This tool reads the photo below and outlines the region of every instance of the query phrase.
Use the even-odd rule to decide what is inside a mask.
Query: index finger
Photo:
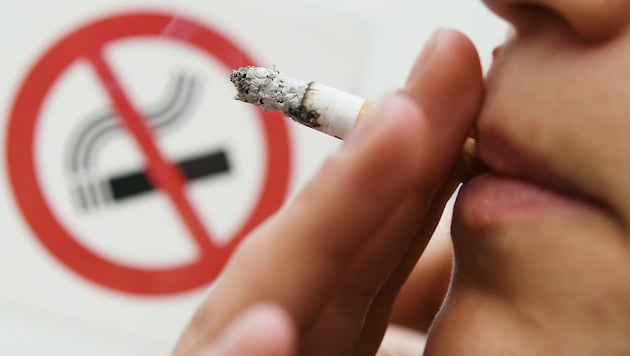
[[[433,196],[446,177],[468,132],[481,97],[482,87],[481,73],[474,48],[466,38],[453,31],[441,31],[435,39],[406,89],[389,97],[360,124],[342,150],[327,161],[319,172],[291,204],[259,228],[239,248],[181,340],[179,350],[213,337],[231,318],[248,305],[258,301],[265,301],[280,304],[288,310],[302,329],[306,328],[323,308],[338,279],[353,257],[386,220],[397,203],[412,190],[421,191],[426,197],[426,207],[430,206]],[[419,90],[416,86],[434,87],[434,92]],[[449,103],[451,109],[437,110],[443,103]]]

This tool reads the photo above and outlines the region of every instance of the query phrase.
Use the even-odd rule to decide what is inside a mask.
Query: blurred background
[[[490,65],[492,49],[502,41],[507,26],[488,12],[479,1],[369,0],[276,0],[268,1],[168,0],[6,1],[0,4],[2,59],[0,63],[0,108],[2,117],[0,184],[0,355],[167,355],[233,249],[249,231],[290,198],[341,143],[337,140],[231,99],[235,95],[227,76],[232,69],[244,65],[273,66],[290,77],[319,81],[375,100],[402,85],[416,54],[437,27],[454,27],[468,34],[478,48],[485,68]]]

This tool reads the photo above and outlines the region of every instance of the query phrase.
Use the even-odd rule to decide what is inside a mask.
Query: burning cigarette
[[[248,66],[232,71],[230,78],[237,90],[236,99],[262,107],[266,111],[280,111],[297,122],[340,139],[345,139],[355,125],[369,109],[373,104],[365,99],[335,88],[330,87],[320,83],[304,81],[283,76],[276,70],[260,67]],[[458,159],[451,172],[451,176],[460,181],[465,181],[477,175],[486,170],[475,154],[475,141],[468,138]]]

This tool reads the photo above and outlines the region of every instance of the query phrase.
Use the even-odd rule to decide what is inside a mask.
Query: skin
[[[630,173],[630,139],[630,87],[627,83],[630,53],[630,1],[618,0],[486,0],[487,6],[514,25],[514,31],[497,53],[493,67],[484,83],[475,50],[465,36],[449,30],[439,32],[419,57],[403,90],[387,99],[358,127],[343,149],[327,161],[311,183],[290,204],[262,226],[243,243],[181,337],[174,354],[235,355],[374,355],[391,318],[421,330],[427,328],[437,304],[443,304],[429,330],[425,355],[630,355],[630,189],[627,183]],[[454,185],[447,177],[462,142],[474,127],[480,156],[493,171],[465,183],[455,204],[451,234],[454,265],[448,294],[442,302],[443,284],[450,268],[449,243],[419,261]]]
[[[630,68],[626,60],[630,55],[630,2],[573,0],[507,1],[486,1],[487,5],[514,25],[516,30],[498,51],[493,68],[486,81],[486,98],[476,125],[480,155],[496,173],[515,177],[519,181],[512,185],[489,179],[475,180],[463,189],[454,213],[453,234],[456,267],[448,299],[431,331],[427,348],[427,355],[465,354],[470,355],[546,354],[563,355],[630,354],[630,230],[630,189],[626,181],[630,175],[630,161],[624,158],[630,147],[624,133],[630,132],[630,87],[623,80]],[[506,194],[499,191],[533,183],[535,189],[550,189],[535,197],[518,194],[532,192],[528,187]]]

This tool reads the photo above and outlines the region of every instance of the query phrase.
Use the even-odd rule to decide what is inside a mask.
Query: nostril
[[[555,28],[560,27],[570,28],[571,26],[569,22],[562,16],[551,8],[536,4],[522,3],[514,4],[514,5],[506,11],[506,17],[513,25],[518,34],[522,35],[527,33],[540,31],[546,28],[553,27]]]
[[[511,22],[514,27],[520,35],[542,31],[552,28],[565,30],[578,40],[590,42],[606,40],[630,27],[630,0],[603,0],[597,1],[575,0],[486,0],[487,5],[500,16]]]
[[[492,52],[492,56],[495,60],[497,58],[502,48],[502,46],[497,46],[499,47],[495,47]]]

